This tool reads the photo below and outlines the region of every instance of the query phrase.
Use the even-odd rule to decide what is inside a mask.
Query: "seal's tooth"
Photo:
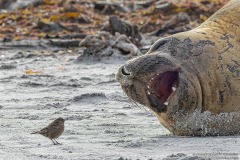
[[[163,104],[167,106],[169,103],[170,102],[166,102]]]
[[[151,87],[147,86],[148,89]]]
[[[176,91],[176,88],[174,87],[171,88],[173,89],[171,90]]]
[[[147,94],[150,95],[150,93],[151,92],[147,91]]]

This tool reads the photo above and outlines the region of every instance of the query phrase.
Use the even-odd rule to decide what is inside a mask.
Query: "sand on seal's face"
[[[131,60],[122,65],[118,71],[117,78],[126,94],[133,100],[150,108],[157,116],[160,122],[173,133],[177,135],[192,135],[196,136],[215,135],[228,135],[239,134],[240,126],[238,123],[240,119],[240,64],[240,23],[239,19],[240,9],[240,1],[236,0],[232,0],[200,26],[190,31],[177,34],[158,40],[151,48],[146,55],[141,56]]]

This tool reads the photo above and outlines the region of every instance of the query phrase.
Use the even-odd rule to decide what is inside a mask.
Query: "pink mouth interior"
[[[168,71],[161,74],[157,75],[153,78],[152,79],[148,88],[149,88],[149,93],[157,99],[160,104],[168,103],[169,102],[169,98],[174,91],[172,88],[174,87],[175,89],[177,86],[178,76],[178,72],[174,71]]]

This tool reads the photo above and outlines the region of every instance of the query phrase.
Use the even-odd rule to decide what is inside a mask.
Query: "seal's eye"
[[[150,49],[151,52],[153,52],[159,49],[160,48],[170,40],[167,39],[161,39],[157,41],[152,45],[152,47]]]
[[[178,84],[178,72],[176,71],[168,71],[160,74],[158,74],[152,78],[147,88],[148,88],[148,96],[149,100],[153,102],[154,100],[154,103],[151,103],[155,106],[152,106],[158,109],[158,108],[163,106],[163,105],[167,106],[171,99],[171,95],[176,91]]]

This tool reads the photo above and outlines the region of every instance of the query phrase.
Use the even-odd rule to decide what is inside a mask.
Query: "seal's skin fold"
[[[145,54],[129,61],[120,67],[117,74],[117,78],[128,97],[137,102],[150,108],[156,115],[161,123],[174,134],[179,135],[206,136],[204,135],[231,135],[240,133],[240,32],[240,0],[232,0],[201,25],[193,30],[176,34],[159,40],[153,44],[149,51]]]

